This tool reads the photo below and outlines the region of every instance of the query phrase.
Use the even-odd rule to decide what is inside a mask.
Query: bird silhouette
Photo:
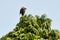
[[[27,8],[23,7],[20,9],[20,14],[23,16],[25,13],[26,9]]]

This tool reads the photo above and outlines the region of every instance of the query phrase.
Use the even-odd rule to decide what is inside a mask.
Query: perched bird
[[[20,10],[20,14],[22,14],[22,16],[25,14],[26,8],[24,7],[23,6]]]

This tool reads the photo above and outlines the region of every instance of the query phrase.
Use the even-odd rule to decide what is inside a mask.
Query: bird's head
[[[27,8],[23,6],[24,7],[20,8],[26,10]]]

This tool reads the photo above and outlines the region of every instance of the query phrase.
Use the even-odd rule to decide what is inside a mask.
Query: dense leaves
[[[12,29],[14,30],[10,32],[1,38],[1,40],[46,40],[44,39],[49,40],[56,40],[60,39],[60,32],[56,30],[52,30],[51,27],[51,19],[50,18],[46,18],[46,15],[44,14],[40,16],[36,15],[34,18],[30,13],[29,15],[25,15],[21,17],[20,16],[20,21],[19,22],[16,26],[16,28]]]

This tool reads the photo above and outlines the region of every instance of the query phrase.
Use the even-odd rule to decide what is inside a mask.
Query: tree
[[[25,15],[21,17],[20,18],[19,24],[18,22],[16,26],[13,30],[13,31],[10,32],[1,38],[1,40],[46,40],[44,39],[49,40],[56,40],[60,38],[59,34],[60,36],[60,32],[55,30],[52,30],[51,27],[51,19],[50,18],[46,18],[46,15],[44,14],[40,16],[36,15],[34,18],[30,13],[29,15]]]

